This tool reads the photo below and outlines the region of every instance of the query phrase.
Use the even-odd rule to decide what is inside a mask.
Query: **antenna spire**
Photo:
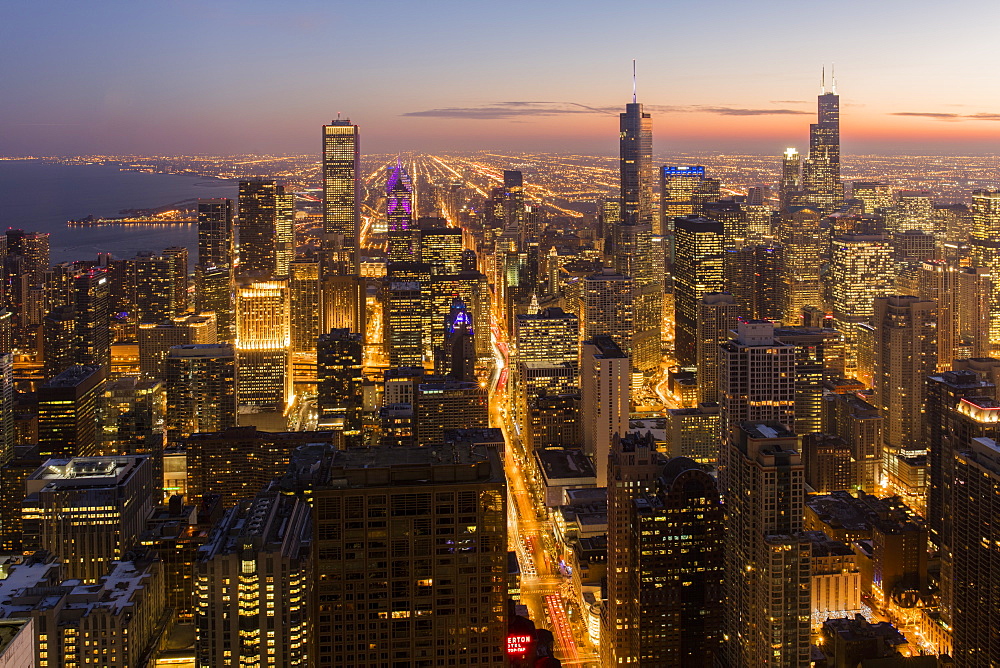
[[[825,64],[822,68],[821,73],[822,71],[821,78],[821,94],[825,94],[826,90],[825,81]]]
[[[832,93],[837,94],[836,84],[835,69],[835,65],[831,64]]]
[[[636,79],[636,61],[637,60],[633,59],[633,103],[637,103]]]

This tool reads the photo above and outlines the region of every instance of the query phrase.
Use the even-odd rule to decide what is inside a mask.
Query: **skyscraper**
[[[237,396],[237,357],[232,344],[222,343],[218,344],[196,344],[176,346],[169,350],[164,361],[165,386],[167,397],[166,424],[171,441],[178,441],[191,433],[220,431],[229,427],[235,426],[238,407]]]
[[[38,439],[40,457],[55,457],[92,456],[100,454],[100,440],[98,436],[99,402],[104,389],[106,374],[105,368],[97,365],[77,365],[67,368],[38,389]]]
[[[818,114],[817,123],[810,125],[810,146],[809,155],[804,164],[803,177],[803,184],[811,202],[818,206],[825,213],[830,213],[843,202],[843,185],[840,178],[840,149],[839,98],[834,80],[831,92],[826,92],[824,74],[824,83],[822,91],[818,98]]]
[[[825,250],[825,235],[821,227],[822,214],[820,209],[814,206],[789,206],[782,211],[778,232],[783,251],[784,266],[782,287],[783,291],[782,299],[784,311],[783,321],[792,327],[801,324],[803,309],[814,307],[824,311],[824,303],[821,278],[821,264],[818,260]]]
[[[144,253],[134,257],[133,264],[135,275],[135,299],[137,319],[138,323],[156,323],[173,318],[177,311],[175,300],[177,296],[177,265],[173,258],[162,256],[156,256],[150,253]]]
[[[682,366],[689,366],[696,363],[697,351],[697,319],[698,303],[705,294],[722,292],[724,288],[723,224],[706,218],[692,216],[675,219],[675,231],[676,253],[674,268],[675,340],[675,357]]]
[[[74,278],[73,282],[74,294],[74,306],[76,317],[76,334],[79,345],[77,357],[77,364],[95,364],[110,369],[111,346],[110,331],[110,296],[107,269],[93,268]]]
[[[282,413],[292,402],[292,375],[290,371],[290,322],[288,284],[287,279],[275,280],[246,280],[237,288],[237,336],[236,351],[239,358],[239,396],[241,404],[255,406]]]
[[[717,402],[719,397],[719,385],[720,346],[731,338],[730,331],[736,329],[740,310],[735,298],[730,293],[710,292],[703,295],[697,306],[697,329],[695,337],[697,374],[699,403],[710,402]]]
[[[288,276],[290,262],[294,259],[295,252],[294,233],[295,207],[294,194],[285,192],[284,186],[273,180],[256,180],[239,182],[239,248],[241,273],[260,272],[268,276],[279,277]]]
[[[234,215],[234,205],[231,199],[215,198],[217,199],[198,199],[198,265],[205,267],[210,265],[219,266],[232,266],[235,244],[233,219]]]
[[[457,665],[500,666],[504,661],[507,550],[506,479],[498,451],[481,446],[457,449],[434,446],[426,448],[363,448],[335,452],[330,468],[329,484],[314,491],[312,607],[314,611],[309,650],[310,659],[323,666],[383,666],[390,650],[401,662],[435,664],[443,657],[453,657]],[[406,524],[410,528],[387,541],[373,539],[371,530],[392,532]],[[346,605],[347,597],[366,602],[364,611],[356,604]],[[354,522],[367,523],[355,539]],[[385,644],[392,633],[391,650]]]
[[[321,428],[341,431],[345,437],[357,440],[361,433],[362,389],[362,373],[364,348],[362,335],[343,329],[334,329],[319,337],[317,352],[317,408],[319,412],[318,424]]]
[[[605,268],[601,273],[585,277],[580,296],[581,336],[585,341],[601,335],[610,336],[627,354],[631,353],[634,333],[633,278],[616,273],[613,269]]]
[[[358,271],[358,256],[360,225],[361,187],[359,136],[359,128],[347,119],[338,119],[323,127],[323,164],[324,228],[324,247],[327,265],[331,270],[342,275],[356,275]]]
[[[978,190],[973,192],[973,224],[969,241],[972,262],[974,267],[987,269],[993,280],[989,298],[989,326],[990,354],[994,356],[1000,354],[1000,277],[1000,247],[996,241],[1000,236],[1000,191]]]
[[[386,185],[386,210],[387,228],[390,233],[407,231],[411,228],[414,216],[413,207],[413,186],[409,175],[403,167],[401,160],[397,159],[396,165],[391,168]]]
[[[293,353],[315,353],[317,340],[320,334],[320,324],[322,317],[320,291],[320,263],[314,259],[300,259],[291,262],[289,274],[291,333],[291,348]]]
[[[233,278],[233,270],[230,266],[200,265],[196,266],[195,279],[195,298],[196,310],[201,313],[214,312],[216,319],[218,341],[235,341],[236,329],[235,285]]]
[[[802,164],[801,157],[796,148],[787,148],[783,155],[781,180],[779,186],[779,192],[780,204],[782,208],[792,203],[793,193],[798,193],[803,190],[802,177]]]
[[[581,351],[580,381],[581,393],[581,427],[583,451],[593,459],[598,476],[598,486],[608,485],[608,454],[618,438],[622,438],[628,431],[629,403],[629,359],[613,339],[606,335],[598,335],[584,342]]]
[[[651,115],[643,111],[642,104],[638,103],[634,94],[633,102],[626,105],[626,111],[620,114],[620,183],[622,206],[622,224],[642,224],[652,226],[652,138]]]
[[[728,599],[725,611],[725,654],[729,666],[744,668],[764,666],[809,666],[810,630],[810,565],[811,541],[803,535],[804,469],[801,459],[799,438],[779,422],[740,421],[723,447],[728,464],[723,484],[727,511],[725,538],[725,583]]]
[[[473,320],[465,304],[459,297],[453,299],[450,312],[446,319],[442,355],[442,371],[454,380],[463,381],[475,381],[476,350],[475,345]]]

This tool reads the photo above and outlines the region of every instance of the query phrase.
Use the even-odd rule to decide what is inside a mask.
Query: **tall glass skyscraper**
[[[329,267],[339,274],[358,274],[358,251],[360,227],[360,195],[361,183],[359,169],[359,128],[347,119],[337,119],[323,126],[324,249]]]
[[[275,277],[288,275],[290,262],[294,259],[295,248],[294,239],[294,223],[295,211],[294,194],[285,192],[284,186],[273,180],[255,180],[239,182],[239,212],[240,272],[262,272]]]
[[[843,201],[843,186],[840,175],[840,137],[839,114],[839,96],[834,82],[832,92],[826,92],[824,78],[824,86],[818,98],[818,122],[810,125],[810,141],[809,156],[804,164],[803,183],[805,190],[810,193],[810,201],[822,207],[825,213],[830,212]]]

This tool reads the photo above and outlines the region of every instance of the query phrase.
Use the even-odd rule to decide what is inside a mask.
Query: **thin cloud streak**
[[[944,112],[894,112],[889,115],[912,117],[920,117],[948,121],[975,120],[996,121],[1000,121],[1000,113],[987,113],[983,112],[971,114],[963,114]]]
[[[545,101],[505,101],[477,107],[448,107],[417,111],[403,112],[401,116],[418,117],[487,120],[509,119],[523,117],[539,117],[565,115],[594,114],[611,115],[621,112],[620,107],[595,107],[573,102],[568,103]],[[697,105],[685,106],[657,105],[644,105],[644,109],[656,113],[703,113],[733,116],[794,115],[805,115],[810,112],[788,109],[768,109]]]

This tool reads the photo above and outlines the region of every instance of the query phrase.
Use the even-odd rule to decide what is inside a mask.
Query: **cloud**
[[[772,104],[806,104],[809,102],[805,100],[774,100],[769,102]]]
[[[691,110],[722,115],[741,116],[780,115],[805,115],[811,113],[806,111],[786,109],[765,109],[745,108],[723,107],[695,107]]]
[[[402,116],[419,117],[452,118],[485,120],[508,119],[535,116],[552,116],[574,114],[611,113],[611,111],[575,103],[566,103],[542,101],[506,101],[475,107],[447,107],[418,111],[404,112]]]
[[[573,102],[535,101],[503,101],[475,107],[448,107],[406,112],[400,115],[412,117],[490,120],[567,115],[594,114],[602,114],[607,115],[620,113],[621,107],[595,107]],[[654,113],[706,113],[735,116],[788,115],[802,115],[810,112],[788,109],[763,109],[697,105],[686,106],[666,105],[644,105],[645,110]]]
[[[949,121],[972,120],[1000,121],[1000,113],[987,113],[983,112],[970,114],[964,114],[941,112],[894,112],[890,115],[928,118]]]

